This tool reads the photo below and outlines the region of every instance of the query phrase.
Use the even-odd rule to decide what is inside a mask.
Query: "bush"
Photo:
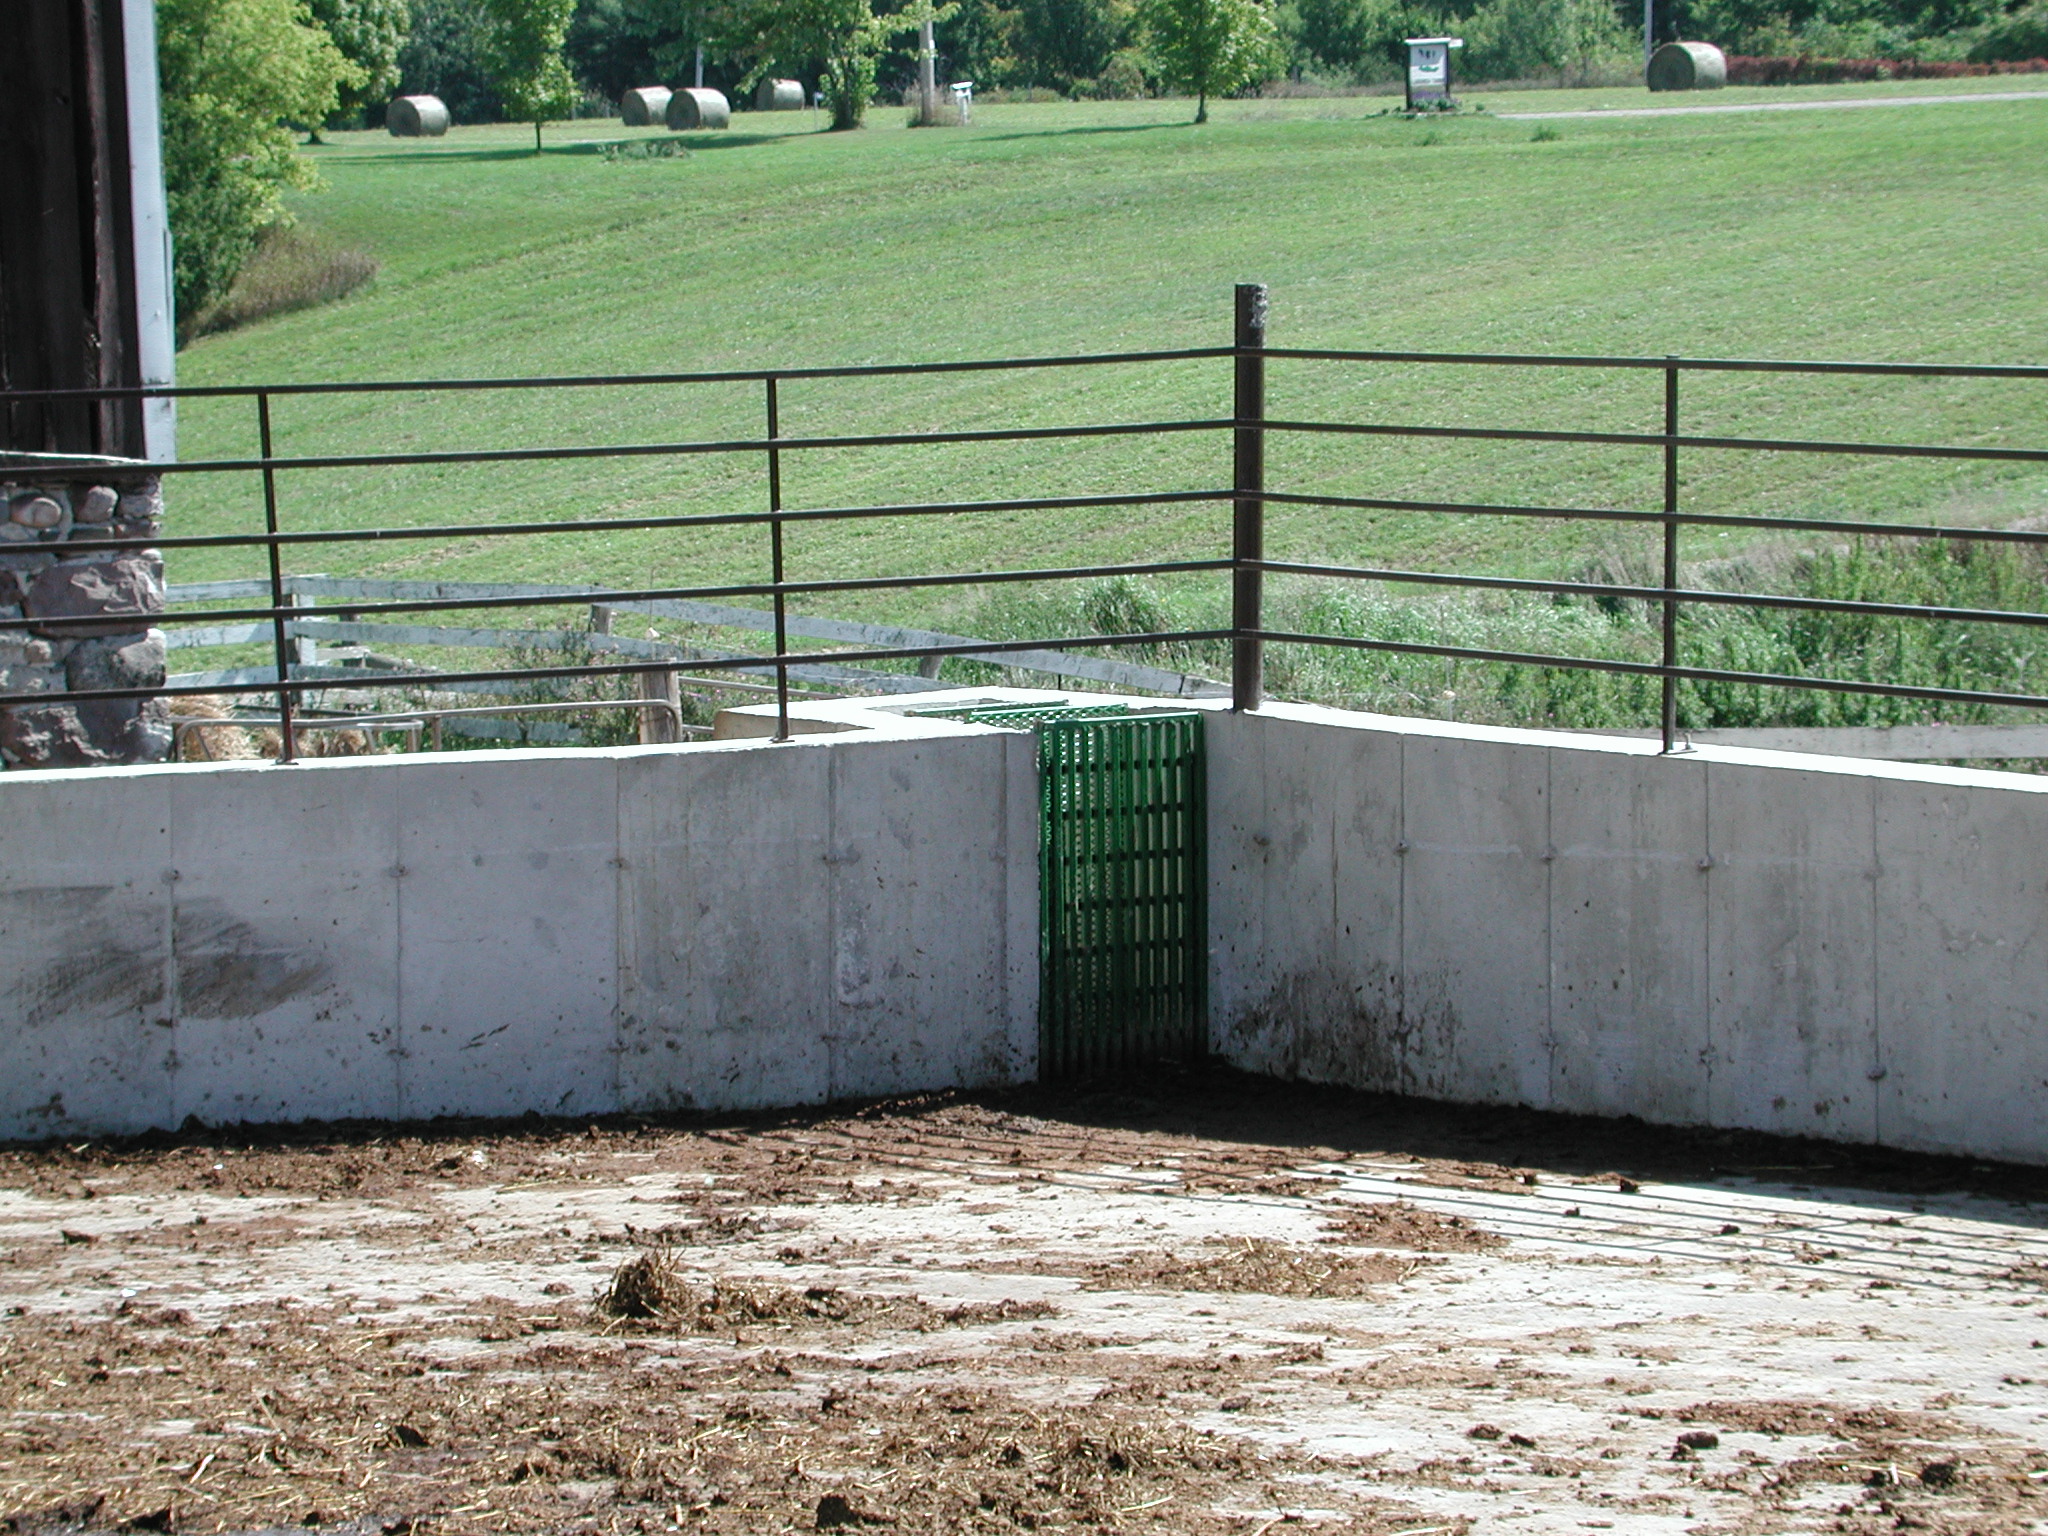
[[[1619,58],[1636,58],[1637,43],[1625,32],[1608,0],[1496,0],[1461,23],[1467,45],[1455,68],[1468,80],[1518,79],[1552,75],[1579,84]]]
[[[181,329],[184,339],[229,330],[267,318],[338,300],[370,282],[377,273],[377,262],[363,252],[339,249],[291,228],[274,226],[262,233],[253,255],[225,297],[191,315]]]
[[[1840,59],[1733,55],[1728,58],[1728,84],[1733,85],[1801,85],[1901,79],[1937,79],[2048,72],[2048,57],[1997,63],[1901,59]]]
[[[1689,605],[1682,613],[1679,656],[1685,665],[1762,674],[1797,675],[1978,691],[2041,692],[2035,643],[2017,626],[1837,613]],[[1269,688],[1277,695],[1397,713],[1428,713],[1481,722],[1575,728],[1645,728],[1657,723],[1661,681],[1578,668],[1504,665],[1441,657],[1276,647],[1269,654]],[[1660,654],[1655,606],[1635,601],[1460,594],[1418,599],[1349,586],[1276,595],[1274,628],[1384,640],[1646,662]],[[1807,550],[1717,584],[1695,569],[1684,576],[1686,585],[1781,591],[1810,598],[2030,612],[2039,609],[2044,566],[2041,554],[2002,546],[1870,539],[1839,548]],[[1981,723],[1997,718],[1996,707],[1735,683],[1684,681],[1678,689],[1679,721],[1687,730],[1771,726],[1883,726],[1932,722]],[[1582,574],[1582,580],[1654,585],[1654,572],[1610,561]]]
[[[2001,17],[1987,25],[1968,51],[1969,60],[1976,63],[2029,62],[2038,67],[2048,68],[2048,6],[2037,1],[2033,4]]]
[[[1085,99],[1104,100],[1129,100],[1142,99],[1150,94],[1146,71],[1136,50],[1125,49],[1115,54],[1096,79],[1075,82],[1074,94]]]

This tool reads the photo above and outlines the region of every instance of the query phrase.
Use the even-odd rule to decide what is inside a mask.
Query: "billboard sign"
[[[1407,86],[1407,110],[1412,111],[1436,108],[1451,103],[1450,50],[1464,46],[1462,39],[1438,37],[1404,39],[1408,51]]]

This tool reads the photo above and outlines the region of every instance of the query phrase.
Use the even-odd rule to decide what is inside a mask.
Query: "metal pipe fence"
[[[149,625],[267,624],[275,677],[261,682],[0,694],[0,707],[192,694],[263,695],[275,700],[285,762],[295,757],[301,696],[334,686],[331,679],[294,676],[290,624],[307,616],[292,598],[289,551],[437,539],[511,540],[567,534],[760,527],[767,580],[632,588],[577,588],[576,604],[611,605],[740,597],[767,598],[773,615],[772,650],[686,664],[685,670],[757,669],[774,673],[778,739],[788,739],[791,666],[1228,641],[1233,708],[1256,709],[1264,697],[1265,647],[1273,643],[1657,678],[1664,750],[1679,748],[1678,685],[1689,680],[2042,710],[2048,695],[1690,665],[1681,656],[1681,620],[1690,608],[1725,607],[1835,613],[1903,621],[2048,626],[2048,613],[1728,591],[1681,585],[1680,534],[1690,528],[2048,545],[2048,530],[1687,510],[1681,469],[1704,453],[1741,452],[2048,465],[2048,448],[1711,435],[1683,431],[1680,383],[1687,373],[2048,381],[2048,366],[1929,364],[1356,350],[1268,346],[1266,288],[1238,286],[1230,346],[946,362],[562,377],[0,392],[0,405],[69,397],[247,401],[254,414],[258,455],[133,467],[165,475],[251,475],[261,488],[262,532],[95,539],[91,550],[260,550],[267,572],[268,604],[137,617]],[[283,487],[305,471],[654,459],[685,465],[717,457],[759,462],[761,510],[333,529],[291,527]],[[272,403],[302,397],[645,389],[658,386],[759,389],[761,436],[443,450],[280,454]],[[1166,508],[1194,504],[1230,508],[1229,548],[1208,557],[823,579],[792,577],[785,535],[791,525],[994,513]],[[788,604],[798,597],[1202,573],[1229,574],[1228,627],[793,651]],[[782,389],[792,383],[958,374],[994,375],[1210,362],[1230,364],[1230,415],[943,430],[785,435]],[[1232,483],[1209,488],[816,506],[786,505],[784,469],[790,457],[835,450],[1118,440],[1227,439]],[[1267,412],[1268,371],[1292,364],[1642,371],[1661,374],[1661,431],[1608,431],[1278,418]],[[1328,494],[1267,484],[1269,440],[1315,437],[1636,448],[1658,456],[1658,505],[1599,507]],[[1267,518],[1271,506],[1635,525],[1659,533],[1660,572],[1656,583],[1543,580],[1268,557]],[[1266,575],[1639,602],[1657,614],[1657,660],[1631,660],[1269,628],[1264,589]],[[390,678],[409,687],[485,682],[516,683],[678,671],[676,661],[615,659],[563,665],[409,672]],[[350,617],[563,605],[560,594],[349,601]],[[106,460],[0,453],[0,473],[104,475]],[[0,633],[89,631],[106,617],[0,618]]]

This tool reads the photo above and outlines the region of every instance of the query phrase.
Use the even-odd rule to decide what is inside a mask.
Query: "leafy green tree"
[[[342,85],[336,119],[357,122],[366,108],[378,107],[390,99],[399,81],[399,58],[411,31],[411,8],[408,0],[307,0],[312,17],[328,34],[337,49],[355,68],[360,77]]]
[[[876,16],[869,0],[727,0],[712,22],[726,53],[751,62],[739,88],[748,89],[777,65],[794,70],[814,61],[822,65],[819,78],[835,131],[859,127],[874,93],[876,63],[889,36],[904,29],[901,20],[892,24]]]
[[[1584,81],[1601,65],[1629,67],[1640,62],[1640,37],[1625,32],[1609,0],[1495,0],[1459,24],[1467,43],[1458,65],[1461,75],[1473,79],[1521,79],[1548,76]]]
[[[1001,4],[999,0],[961,0],[953,16],[938,26],[938,47],[950,78],[968,78],[988,84],[1004,83],[1017,72],[1015,58],[1018,12]]]
[[[1206,123],[1208,96],[1233,92],[1270,77],[1280,66],[1278,33],[1269,10],[1258,0],[1143,0],[1139,15],[1165,83],[1191,91],[1199,97],[1195,123]]]
[[[399,89],[402,94],[432,94],[442,99],[456,122],[501,122],[505,113],[484,63],[483,48],[489,25],[480,0],[411,0],[412,29],[399,61],[401,75]]]
[[[541,128],[546,120],[571,116],[577,99],[576,85],[562,54],[576,0],[482,0],[482,12],[487,24],[482,39],[482,60],[510,119],[533,123],[536,155],[541,152]]]
[[[1405,0],[1294,0],[1292,22],[1295,41],[1314,63],[1365,80],[1397,79],[1405,59],[1402,38],[1440,33],[1450,24],[1443,15]]]
[[[671,75],[671,53],[688,54],[698,38],[688,36],[691,13],[701,7],[679,5],[655,8],[640,0],[578,0],[565,45],[566,59],[580,85],[615,101],[629,89],[661,82]]]
[[[289,222],[282,198],[285,189],[316,184],[311,169],[299,155],[290,124],[318,124],[334,112],[344,88],[360,85],[361,74],[296,0],[157,0],[166,192],[173,237],[175,299],[178,310],[189,317],[225,294],[249,256],[263,227]]]
[[[2014,61],[2048,57],[2048,5],[2038,2],[1995,19],[1970,49],[1968,57],[1975,62]]]
[[[1067,91],[1078,81],[1096,79],[1118,49],[1130,40],[1134,20],[1129,0],[1020,0],[1017,16],[1018,63],[1032,84],[1050,84]]]

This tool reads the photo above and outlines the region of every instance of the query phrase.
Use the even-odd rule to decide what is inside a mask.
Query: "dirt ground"
[[[859,1530],[914,1532],[1474,1533],[2048,1532],[2048,1173],[1745,1137],[1432,1106],[1194,1070],[1129,1088],[947,1096],[749,1119],[297,1128],[0,1151],[0,1530],[396,1533]]]

